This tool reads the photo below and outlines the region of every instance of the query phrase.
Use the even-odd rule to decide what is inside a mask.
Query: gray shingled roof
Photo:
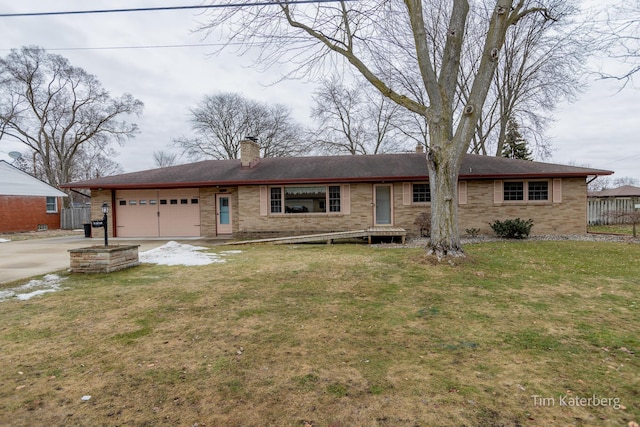
[[[591,197],[640,197],[640,187],[628,185],[615,188],[594,192],[589,195]]]
[[[69,183],[62,186],[70,188],[161,188],[194,187],[217,185],[243,185],[305,183],[405,181],[425,180],[428,176],[425,155],[420,153],[374,155],[306,157],[285,157],[260,159],[257,165],[251,168],[242,168],[239,160],[210,160],[175,166]],[[523,177],[585,177],[591,175],[611,175],[611,171],[486,156],[466,154],[460,170],[460,179],[503,179]]]

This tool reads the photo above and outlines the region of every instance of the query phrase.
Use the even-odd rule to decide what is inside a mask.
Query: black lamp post
[[[102,205],[103,219],[104,235],[105,247],[108,247],[108,224],[107,226],[108,220],[107,216],[108,212],[108,208],[109,209],[108,205],[105,201]]]

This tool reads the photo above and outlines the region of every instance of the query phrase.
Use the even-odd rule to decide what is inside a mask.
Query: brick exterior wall
[[[46,225],[48,229],[59,229],[61,224],[60,215],[60,211],[62,207],[62,198],[57,197],[58,203],[58,212],[54,213],[46,213],[46,197],[38,196],[3,196],[0,196],[0,232],[15,232],[38,231],[38,225]]]
[[[584,178],[568,178],[562,180],[562,201],[558,203],[549,202],[536,202],[520,203],[508,202],[494,203],[494,180],[477,180],[467,181],[467,203],[459,206],[459,229],[463,235],[466,229],[478,228],[481,234],[494,235],[488,223],[492,221],[518,218],[535,220],[531,235],[557,234],[562,235],[586,233],[586,182]],[[234,222],[234,236],[239,237],[263,237],[283,235],[296,235],[326,232],[365,229],[373,225],[373,198],[374,184],[368,183],[350,184],[351,202],[351,214],[342,214],[260,215],[260,186],[245,186],[238,189],[239,220]],[[406,229],[409,235],[419,235],[419,227],[413,223],[421,212],[430,213],[430,203],[412,204],[404,204],[403,183],[393,183],[393,225]],[[549,196],[552,201],[552,180],[549,184]]]
[[[205,188],[200,188],[200,225],[201,235],[204,237],[216,237],[216,224],[215,201],[215,188],[207,187]]]
[[[109,237],[114,237],[113,215],[114,209],[112,197],[112,190],[92,190],[91,195],[91,220],[102,220],[104,216],[102,212],[102,205],[105,201],[109,206],[108,217],[108,233]],[[104,228],[92,228],[92,237],[104,239]]]
[[[260,186],[244,186],[238,188],[238,220],[234,222],[234,236],[241,237],[267,237],[285,235],[301,235],[315,233],[365,229],[371,226],[373,221],[372,194],[372,184],[350,184],[350,214],[332,213],[316,213],[295,215],[289,214],[269,214],[265,216],[260,216]]]
[[[237,192],[237,188],[233,187],[205,187],[200,189],[200,211],[201,237],[217,237],[216,194],[225,194],[230,196],[231,206],[231,218],[234,234],[236,232],[239,219],[239,210]]]
[[[467,204],[459,206],[460,233],[464,234],[467,228],[479,228],[481,234],[494,235],[489,224],[496,220],[514,219],[518,217],[524,220],[531,218],[534,222],[530,235],[560,235],[583,234],[587,232],[587,197],[586,180],[582,178],[564,178],[562,182],[562,201],[556,204],[551,201],[522,203],[523,202],[508,202],[494,203],[493,189],[494,185],[494,180],[474,181],[468,181],[467,186],[468,197]],[[550,196],[552,200],[552,185],[551,180],[549,184]]]
[[[231,196],[233,236],[237,238],[253,238],[365,229],[373,225],[373,203],[374,183],[353,183],[349,185],[350,201],[350,213],[271,214],[261,215],[260,185],[222,188],[206,187],[200,189],[201,237],[216,237],[215,195],[223,192]],[[587,201],[586,182],[584,178],[564,178],[562,182],[562,201],[553,203],[553,182],[549,180],[549,201],[539,202],[494,202],[494,180],[467,180],[467,203],[459,205],[459,233],[464,234],[466,229],[477,228],[481,234],[494,235],[488,223],[498,220],[518,218],[535,220],[531,235],[555,234],[564,235],[586,233],[587,219],[586,205]],[[404,200],[403,183],[391,183],[393,191],[393,225],[406,229],[409,236],[418,234],[420,229],[413,222],[421,212],[430,213],[430,203],[412,204]],[[109,234],[113,237],[111,190],[92,191],[92,219],[102,219],[101,205],[105,200],[109,205]],[[93,238],[103,237],[103,229],[93,230]]]

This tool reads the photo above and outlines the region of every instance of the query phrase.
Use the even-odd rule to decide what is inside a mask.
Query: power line
[[[218,43],[196,43],[176,44],[154,45],[142,45],[120,46],[107,46],[85,47],[72,47],[42,48],[47,51],[65,51],[112,50],[124,50],[147,49],[162,49],[185,48],[215,47],[234,46],[244,45],[247,43],[239,42],[222,42]],[[290,36],[285,39],[291,40],[300,39],[304,40],[304,37]],[[256,42],[252,45],[263,45],[270,42]],[[10,51],[14,48],[0,48],[0,51]]]
[[[261,1],[253,3],[239,3],[221,4],[199,5],[176,6],[158,7],[133,8],[123,9],[105,9],[66,11],[36,12],[20,13],[10,13],[0,14],[0,18],[5,17],[27,17],[42,16],[65,15],[93,14],[110,13],[135,12],[161,11],[184,10],[220,8],[237,7],[250,7],[276,5],[290,5],[316,3],[328,3],[342,1],[340,0],[293,0],[291,1]],[[345,0],[349,2],[354,0]]]
[[[244,43],[238,42],[232,43],[209,43],[187,44],[163,45],[148,45],[126,46],[112,46],[90,47],[72,47],[50,48],[45,48],[46,51],[72,51],[95,50],[124,50],[147,49],[159,49],[182,48],[209,47],[219,47],[237,45],[241,45]],[[11,50],[9,49],[0,49],[1,50]]]
[[[609,165],[610,164],[628,160],[633,159],[637,157],[640,157],[640,153],[638,153],[636,154],[615,160],[604,163],[603,166]]]

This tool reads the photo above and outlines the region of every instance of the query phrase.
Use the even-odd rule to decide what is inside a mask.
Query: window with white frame
[[[282,213],[282,187],[272,187],[270,193],[270,199],[271,213]]]
[[[46,212],[49,213],[57,213],[58,211],[57,201],[57,197],[46,197]]]
[[[289,214],[322,213],[337,213],[341,212],[341,186],[283,186],[281,187],[271,187],[269,192],[270,200],[269,204],[271,213],[280,214]]]

